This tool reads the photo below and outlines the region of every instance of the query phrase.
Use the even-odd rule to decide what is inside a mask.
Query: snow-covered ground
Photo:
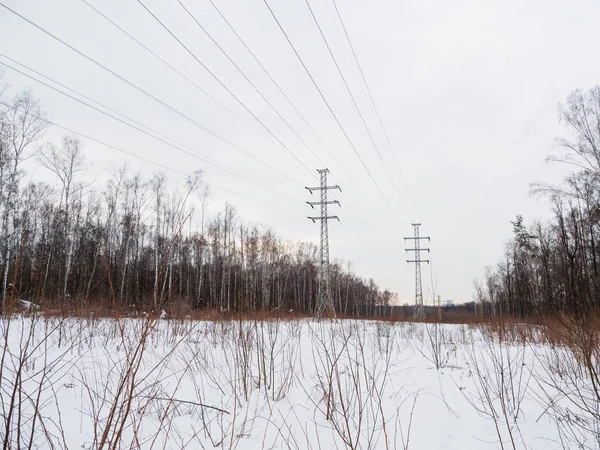
[[[592,400],[593,386],[568,349],[533,343],[500,342],[488,333],[463,325],[442,325],[345,320],[336,322],[299,320],[258,322],[207,322],[131,319],[66,319],[17,316],[0,319],[2,367],[0,375],[1,403],[0,444],[6,448],[63,448],[76,449],[161,448],[315,449],[520,449],[599,448],[598,404]]]

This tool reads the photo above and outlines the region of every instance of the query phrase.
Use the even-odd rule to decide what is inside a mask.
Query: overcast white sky
[[[126,84],[0,6],[0,53],[15,60],[111,108],[271,189],[264,189],[151,138],[6,68],[2,81],[10,83],[10,94],[29,87],[55,122],[184,173],[203,168],[206,182],[214,185],[210,209],[216,213],[227,200],[234,204],[243,218],[269,226],[285,239],[318,241],[318,227],[305,218],[313,213],[303,201],[314,200],[302,187],[317,184],[316,170],[324,163],[330,170],[330,183],[342,185],[341,210],[331,209],[342,221],[330,223],[331,257],[353,262],[355,272],[399,293],[401,303],[414,301],[414,267],[407,264],[402,237],[412,234],[411,221],[422,222],[422,234],[431,236],[433,271],[424,266],[424,282],[430,304],[432,272],[443,299],[471,300],[473,280],[501,258],[516,213],[528,219],[549,217],[549,202],[528,196],[530,182],[559,183],[568,168],[544,163],[556,137],[565,133],[557,118],[556,107],[574,88],[588,89],[599,83],[600,2],[593,0],[457,0],[338,0],[337,4],[385,126],[406,184],[401,178],[349,50],[331,0],[309,0],[398,189],[394,188],[350,99],[303,0],[269,0],[272,7],[391,207],[386,203],[276,25],[263,0],[213,0],[316,133],[316,137],[247,52],[207,0],[181,0],[296,132],[292,132],[185,12],[176,0],[141,0],[302,163],[291,156],[135,0],[86,0],[244,120],[238,119],[115,28],[81,0],[0,0],[6,5],[195,121],[196,125]],[[158,167],[94,142],[85,141],[90,178],[102,179],[110,166],[126,161],[148,178]],[[196,124],[201,124],[235,145],[219,140]],[[47,137],[58,139],[63,131],[50,129]],[[1,55],[0,62],[17,66]],[[184,178],[170,173],[174,183]],[[241,148],[261,161],[249,158]]]

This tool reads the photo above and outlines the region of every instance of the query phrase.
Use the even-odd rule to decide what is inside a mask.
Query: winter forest
[[[315,305],[318,271],[318,247],[310,243],[282,241],[273,230],[244,222],[231,204],[218,213],[207,213],[210,196],[209,187],[202,182],[202,171],[194,172],[180,187],[169,189],[166,174],[158,172],[150,179],[143,179],[125,166],[115,168],[106,186],[91,184],[86,177],[85,142],[76,136],[65,135],[62,142],[45,142],[44,132],[48,125],[45,113],[31,92],[24,92],[12,99],[1,97],[3,105],[0,111],[0,188],[2,297],[5,303],[11,296],[67,310],[92,307],[125,311],[175,310],[179,313],[193,309],[209,308],[224,311],[278,310],[312,313]],[[345,270],[342,262],[330,265],[331,287],[337,310],[344,315],[376,315],[376,305],[389,305],[394,298],[390,292],[380,290],[376,284]],[[54,176],[56,183],[37,182],[27,177],[26,163],[42,166]]]
[[[217,308],[222,311],[278,310],[310,313],[314,310],[318,279],[318,248],[311,243],[281,241],[275,231],[244,222],[229,203],[220,213],[206,214],[210,199],[210,188],[202,182],[202,171],[191,174],[183,185],[170,190],[167,175],[159,172],[146,181],[125,166],[114,168],[105,187],[87,182],[84,142],[76,136],[65,135],[61,143],[44,141],[44,132],[48,125],[45,112],[30,92],[24,92],[12,99],[2,98],[3,105],[0,116],[0,186],[2,299],[13,296],[70,310],[82,307],[118,308],[131,311],[172,309],[180,312],[192,309]],[[519,317],[538,316],[559,312],[588,313],[600,305],[600,244],[597,239],[600,226],[600,87],[587,92],[575,91],[560,108],[560,117],[572,137],[558,140],[557,152],[548,161],[573,165],[576,169],[561,186],[532,184],[531,195],[548,196],[552,201],[554,220],[527,225],[522,215],[513,220],[514,238],[507,244],[506,257],[496,268],[487,267],[485,279],[476,281],[474,299],[483,313],[502,313]],[[338,261],[329,267],[336,310],[345,315],[376,316],[378,306],[393,305],[395,295],[344,269],[344,264]],[[57,181],[53,184],[29,179],[25,168],[34,164],[45,168]]]
[[[531,195],[546,196],[551,199],[553,219],[548,222],[537,221],[528,225],[521,214],[512,222],[514,233],[512,240],[507,244],[505,258],[494,268],[488,267],[485,279],[475,282],[475,299],[487,313],[521,317],[550,315],[560,313],[588,316],[600,307],[600,87],[596,87],[588,92],[574,91],[559,109],[559,116],[568,133],[566,138],[557,139],[556,148],[548,158],[549,162],[567,164],[573,167],[573,173],[559,186],[532,184]]]

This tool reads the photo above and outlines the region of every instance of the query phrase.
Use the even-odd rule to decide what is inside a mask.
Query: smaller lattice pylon
[[[421,319],[425,318],[422,290],[421,269],[420,265],[422,262],[429,263],[429,260],[422,260],[420,255],[422,251],[430,252],[430,248],[420,248],[420,240],[430,240],[430,237],[421,237],[419,228],[422,224],[418,223],[413,223],[414,236],[410,237],[404,237],[404,240],[414,240],[414,248],[408,248],[404,251],[410,252],[414,252],[414,259],[410,260],[405,260],[409,263],[415,263],[415,306],[414,317],[417,319]]]

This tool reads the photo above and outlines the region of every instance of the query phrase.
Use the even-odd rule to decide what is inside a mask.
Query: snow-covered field
[[[2,365],[0,374],[1,402],[0,444],[3,448],[136,449],[222,448],[255,449],[520,449],[599,448],[598,397],[594,397],[594,385],[568,348],[528,342],[499,341],[489,333],[463,325],[443,325],[344,320],[339,322],[298,320],[258,322],[248,321],[207,322],[133,319],[69,319],[16,316],[0,319]]]

